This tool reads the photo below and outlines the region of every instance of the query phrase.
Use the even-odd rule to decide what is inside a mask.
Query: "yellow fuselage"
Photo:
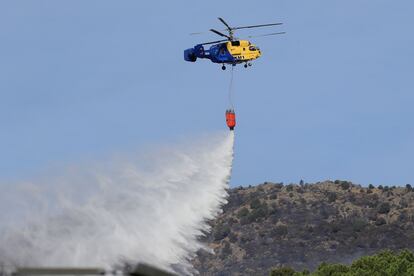
[[[254,60],[260,57],[261,53],[260,49],[246,40],[238,40],[236,41],[231,41],[227,42],[227,49],[229,52],[239,63]]]

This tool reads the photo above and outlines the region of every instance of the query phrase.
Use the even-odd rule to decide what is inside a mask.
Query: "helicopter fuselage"
[[[261,53],[260,49],[256,46],[252,44],[247,40],[236,40],[232,41],[229,41],[212,45],[207,51],[204,47],[202,43],[195,46],[184,51],[184,60],[191,62],[195,62],[199,58],[206,59],[210,59],[213,63],[228,64],[237,64],[254,60],[260,57]]]

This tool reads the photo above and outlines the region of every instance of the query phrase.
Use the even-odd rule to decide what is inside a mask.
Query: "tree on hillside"
[[[306,275],[317,276],[369,276],[373,275],[396,276],[407,276],[414,275],[414,254],[410,251],[404,250],[398,253],[387,250],[372,256],[365,256],[354,261],[351,265],[335,264],[322,263],[313,273],[305,272],[297,272],[290,268],[283,267],[281,268],[273,269],[270,274],[272,276],[302,276]]]
[[[349,189],[351,185],[350,182],[346,181],[342,181],[340,184],[340,185],[343,190],[347,190]]]

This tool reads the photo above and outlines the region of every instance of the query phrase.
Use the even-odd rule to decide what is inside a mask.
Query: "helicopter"
[[[204,59],[208,59],[212,62],[222,64],[222,70],[226,70],[226,64],[234,66],[238,64],[244,63],[244,67],[252,66],[251,60],[252,61],[258,58],[262,55],[260,48],[250,42],[251,41],[238,39],[234,35],[235,30],[251,28],[255,28],[281,25],[284,23],[275,23],[256,25],[237,27],[232,27],[222,18],[218,16],[218,20],[222,22],[226,27],[226,29],[221,31],[227,31],[229,34],[225,34],[215,29],[210,29],[210,31],[218,35],[227,38],[225,39],[198,44],[191,48],[184,50],[184,60],[190,62],[195,62],[197,58]],[[283,34],[286,32],[278,32],[255,36],[248,36],[248,38],[277,35]],[[204,48],[204,45],[210,45],[213,44],[208,50]],[[191,33],[194,34],[201,34],[199,33]]]

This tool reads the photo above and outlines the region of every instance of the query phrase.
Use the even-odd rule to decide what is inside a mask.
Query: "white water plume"
[[[155,153],[136,156],[132,158],[118,158],[104,164],[87,166],[71,170],[56,177],[48,177],[43,181],[17,185],[3,190],[0,196],[0,262],[10,266],[47,266],[102,267],[107,268],[124,261],[134,264],[139,262],[148,263],[171,271],[177,264],[186,273],[190,274],[192,270],[189,260],[197,250],[205,246],[196,239],[210,228],[206,221],[214,218],[220,211],[222,206],[226,201],[228,183],[232,167],[234,132],[206,137],[199,142],[159,150]]]

